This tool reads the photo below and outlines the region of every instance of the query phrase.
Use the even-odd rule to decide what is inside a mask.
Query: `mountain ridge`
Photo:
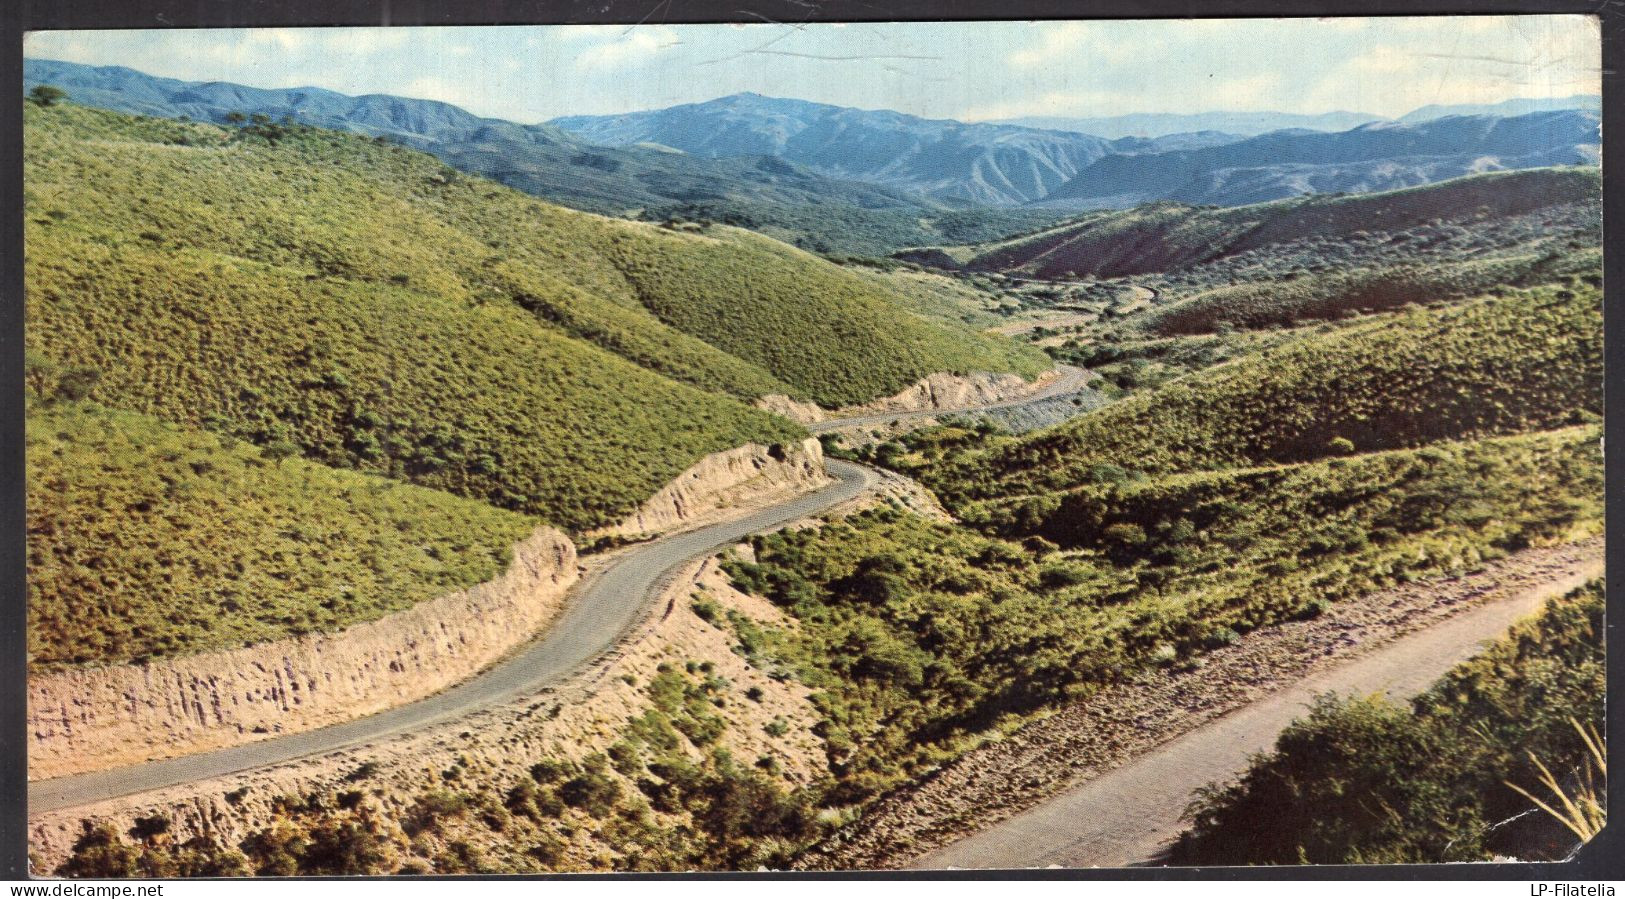
[[[1283,130],[1345,131],[1370,123],[1388,121],[1413,124],[1454,115],[1519,115],[1531,112],[1571,109],[1601,112],[1601,98],[1595,95],[1578,94],[1559,98],[1517,98],[1487,104],[1429,104],[1393,118],[1362,112],[1341,110],[1322,113],[1290,113],[1275,111],[1219,111],[1195,113],[1132,113],[1105,117],[1037,115],[990,120],[999,123],[1084,133],[1112,139],[1131,137],[1155,138],[1212,131],[1227,132],[1237,140]]]
[[[617,146],[650,141],[711,158],[746,155],[769,155],[793,161],[828,175],[903,187],[936,199],[1011,205],[1039,199],[1083,166],[1114,151],[1111,142],[1094,136],[983,123],[966,123],[945,119],[927,119],[890,110],[863,110],[745,92],[702,102],[622,115],[558,117],[549,122],[596,143]]]
[[[584,211],[660,221],[670,218],[708,218],[735,222],[815,251],[881,255],[897,247],[943,240],[986,239],[1044,221],[1042,212],[988,210],[969,220],[961,208],[876,184],[832,178],[782,159],[767,156],[708,159],[657,146],[608,147],[591,144],[547,123],[527,125],[480,117],[449,104],[376,94],[357,98],[320,88],[261,89],[223,82],[192,82],[153,76],[122,66],[101,67],[32,58],[24,59],[23,90],[48,83],[68,91],[70,102],[132,114],[223,123],[231,112],[261,115],[390,140],[432,153],[453,167],[489,178],[538,197]]]
[[[1276,132],[1221,146],[1132,156],[1116,155],[1098,160],[1043,200],[1044,205],[1080,208],[1125,207],[1164,199],[1195,205],[1235,206],[1309,193],[1363,193],[1407,187],[1487,171],[1596,163],[1600,151],[1599,116],[1584,111],[1558,110],[1515,116],[1450,116],[1418,124],[1376,122],[1344,132]]]
[[[26,59],[23,86],[50,82],[69,90],[72,101],[134,113],[222,122],[232,112],[249,112],[396,141],[434,154],[452,166],[585,211],[655,220],[711,219],[737,224],[817,252],[881,255],[906,247],[982,240],[1035,227],[1071,212],[1170,200],[1193,205],[1237,206],[1306,194],[1366,193],[1420,185],[1478,172],[1595,163],[1599,154],[1596,115],[1584,109],[1552,108],[1511,116],[1486,113],[1591,103],[1586,95],[1548,100],[1513,100],[1481,107],[1423,107],[1396,121],[1377,119],[1340,132],[1291,127],[1249,137],[1218,130],[1111,139],[1083,133],[992,123],[923,118],[891,110],[865,110],[745,92],[700,102],[622,115],[564,117],[529,125],[481,117],[448,103],[375,94],[354,97],[321,88],[264,89],[223,82],[189,82],[146,75],[132,69]],[[1367,114],[1335,112],[1291,121],[1345,124]]]

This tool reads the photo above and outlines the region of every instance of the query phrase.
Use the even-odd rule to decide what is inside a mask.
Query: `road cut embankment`
[[[1061,369],[1051,369],[1028,381],[1015,374],[978,372],[962,375],[945,372],[932,373],[895,395],[835,410],[825,410],[815,404],[797,401],[782,395],[769,395],[757,400],[757,407],[782,415],[803,424],[904,413],[965,410],[1017,401],[1042,392],[1066,373]]]
[[[565,534],[544,526],[513,547],[509,569],[492,580],[421,603],[407,610],[331,633],[310,634],[235,649],[127,665],[72,670],[30,677],[28,707],[30,780],[56,778],[220,749],[353,720],[428,697],[466,680],[513,652],[551,624],[579,575],[575,546]],[[829,482],[818,440],[809,438],[800,443],[769,446],[752,444],[708,455],[674,479],[620,523],[599,533],[638,535],[684,530],[810,491]]]
[[[753,443],[706,456],[679,475],[616,525],[593,532],[590,536],[609,535],[631,536],[655,534],[714,521],[742,509],[761,507],[828,483],[821,443],[813,437],[797,443],[767,446]]]
[[[474,674],[511,651],[556,615],[577,575],[576,548],[564,534],[544,526],[513,547],[511,565],[496,578],[416,605],[408,610],[331,633],[312,634],[235,649],[127,665],[75,670],[31,677],[28,684],[29,778],[57,777],[215,749],[353,719],[432,694]]]

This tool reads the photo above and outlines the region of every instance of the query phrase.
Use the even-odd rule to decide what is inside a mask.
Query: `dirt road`
[[[1603,571],[1600,542],[1594,551],[1540,583],[1512,589],[1446,619],[1351,658],[1216,719],[1030,809],[913,861],[912,868],[1118,867],[1150,862],[1180,831],[1180,818],[1196,789],[1212,781],[1228,779],[1246,769],[1248,755],[1271,748],[1278,734],[1304,711],[1314,696],[1330,691],[1408,697],[1421,692],[1454,665],[1474,654],[1484,642],[1501,636],[1513,622],[1536,611],[1547,598],[1575,588]]]

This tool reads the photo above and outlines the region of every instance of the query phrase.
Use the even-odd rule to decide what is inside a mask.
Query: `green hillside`
[[[1533,538],[1560,538],[1580,513],[1574,499],[1601,485],[1593,428],[1582,428],[1473,441],[1447,441],[1416,450],[1398,450],[1296,464],[1195,472],[1090,485],[1042,497],[993,502],[967,510],[974,523],[1017,537],[1035,533],[1063,547],[1089,549],[1126,564],[1142,558],[1170,567],[1170,577],[1220,564],[1262,567],[1272,561],[1246,552],[1248,541],[1258,534],[1285,534],[1300,559],[1360,553],[1369,544],[1397,546],[1415,533],[1450,526],[1471,525],[1479,538],[1503,547],[1521,547]]]
[[[537,527],[535,519],[436,491],[295,459],[280,460],[258,448],[139,415],[66,401],[30,410],[27,441],[29,583],[27,608],[30,670],[38,671],[79,664],[113,664],[238,646],[370,620],[491,577],[507,566],[509,548]]]
[[[1050,366],[1045,355],[1002,339],[942,325],[904,312],[910,302],[900,298],[884,299],[887,286],[841,269],[828,274],[829,262],[748,231],[728,229],[715,236],[684,236],[686,243],[611,241],[603,247],[650,310],[668,324],[686,333],[710,335],[707,339],[728,352],[786,376],[825,405],[842,405],[894,393],[931,371],[1015,371],[1030,377]],[[742,303],[769,303],[772,315],[752,315]],[[748,284],[754,295],[744,299],[728,293],[731,284]]]
[[[1601,295],[1594,287],[1575,291],[1541,289],[1439,309],[1418,309],[1310,336],[1132,397],[1064,424],[970,454],[946,468],[921,464],[918,474],[947,497],[991,496],[1045,492],[1097,481],[1108,471],[1164,472],[1308,460],[1329,455],[1413,446],[1440,440],[1548,428],[1574,422],[1601,411],[1602,355]]]
[[[927,204],[879,208],[832,200],[813,203],[758,202],[743,197],[668,204],[652,203],[638,215],[645,220],[713,221],[756,231],[812,252],[870,257],[883,256],[901,248],[935,244],[966,244],[987,241],[1053,224],[1065,214],[1054,211],[981,207],[958,209],[933,208]]]
[[[835,406],[890,394],[933,371],[979,369],[1036,372],[1046,361],[1030,351],[905,313],[906,299],[815,257],[736,229],[715,226],[702,234],[569,211],[452,170],[426,155],[348,135],[297,127],[259,126],[237,131],[61,106],[26,110],[29,218],[41,228],[172,252],[185,249],[262,262],[320,282],[397,286],[461,305],[495,304],[522,307],[559,330],[678,380],[745,399],[777,391]],[[779,342],[795,343],[797,354],[782,353]]]
[[[261,125],[237,131],[68,106],[26,107],[27,346],[47,362],[94,368],[91,400],[264,444],[288,442],[313,460],[387,474],[530,513],[563,527],[581,529],[614,520],[703,455],[751,441],[776,443],[800,436],[800,428],[740,402],[773,391],[839,404],[895,392],[928,372],[946,369],[1041,370],[1047,361],[1035,352],[911,313],[902,294],[787,246],[732,228],[697,235],[568,211],[451,171],[426,155],[329,131]]]
[[[1249,329],[1291,326],[1305,321],[1332,320],[1394,309],[1418,303],[1434,303],[1480,294],[1502,287],[1548,283],[1564,276],[1600,272],[1600,260],[1595,252],[1566,255],[1525,255],[1437,265],[1401,265],[1342,272],[1271,282],[1256,282],[1215,289],[1151,311],[1131,323],[1162,337],[1212,333],[1225,327]]]
[[[1268,246],[1311,238],[1339,239],[1373,231],[1401,231],[1439,220],[1468,220],[1515,216],[1568,203],[1601,204],[1600,172],[1593,168],[1553,168],[1476,175],[1398,191],[1351,196],[1318,195],[1236,208],[1191,207],[1165,201],[1121,212],[1094,213],[1032,235],[1000,243],[950,250],[951,257],[966,259],[965,268],[1045,278],[1084,276],[1111,277],[1169,271]],[[939,264],[949,256],[936,255]]]
[[[799,433],[789,422],[664,378],[542,325],[519,307],[505,303],[463,304],[408,287],[335,279],[309,280],[296,270],[192,249],[154,249],[138,244],[107,246],[61,229],[30,240],[29,344],[46,359],[93,368],[98,374],[88,396],[103,403],[265,444],[289,442],[313,460],[382,473],[535,514],[564,527],[587,528],[627,511],[701,456],[749,441],[782,442]]]

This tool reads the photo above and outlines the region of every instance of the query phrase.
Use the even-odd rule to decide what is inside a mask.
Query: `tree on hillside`
[[[225,121],[230,124],[242,124],[247,121],[247,117],[241,112],[237,111],[233,111],[227,113],[224,117]]]
[[[29,92],[29,99],[40,107],[49,107],[62,100],[66,99],[68,95],[66,91],[51,85],[41,84],[36,86]]]

